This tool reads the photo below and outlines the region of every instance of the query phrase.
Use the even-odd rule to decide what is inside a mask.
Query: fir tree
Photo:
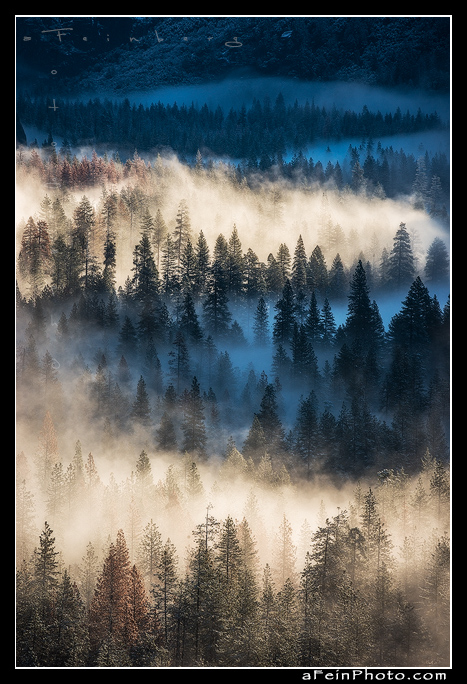
[[[394,236],[392,249],[389,255],[388,272],[389,284],[393,287],[399,290],[410,285],[415,276],[414,269],[414,260],[410,238],[404,223],[401,223],[398,230]]]
[[[203,402],[200,393],[199,384],[195,376],[193,378],[190,390],[185,392],[183,399],[183,418],[181,426],[184,438],[181,447],[182,451],[191,454],[195,454],[201,457],[205,457],[206,453],[206,434]]]
[[[141,376],[137,384],[136,395],[132,409],[132,418],[135,424],[139,426],[148,426],[151,421],[151,412],[149,402],[149,396],[146,387],[145,379]]]
[[[262,346],[266,346],[269,340],[269,319],[268,308],[263,297],[261,296],[258,301],[256,310],[253,330],[254,332],[254,341],[256,345]]]
[[[276,345],[280,344],[284,345],[288,345],[292,338],[294,322],[295,322],[295,307],[294,294],[289,280],[287,280],[283,288],[281,299],[276,303],[275,308],[277,312],[274,318],[273,336],[273,340]]]
[[[149,301],[150,302],[154,301],[159,291],[159,278],[154,259],[148,234],[144,233],[140,241],[135,247],[133,254],[133,278],[132,283],[136,300],[142,303]]]

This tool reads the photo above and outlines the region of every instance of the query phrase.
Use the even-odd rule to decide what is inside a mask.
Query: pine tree
[[[73,246],[76,251],[77,260],[80,266],[80,270],[85,290],[88,286],[88,279],[90,275],[92,265],[95,259],[95,241],[94,228],[96,224],[96,218],[94,209],[88,198],[84,195],[73,213],[74,229],[72,234]]]
[[[280,590],[284,588],[288,579],[294,587],[297,581],[296,572],[296,547],[293,542],[292,529],[291,524],[284,513],[281,522],[275,536],[273,564],[273,576],[275,586]]]
[[[316,245],[312,252],[308,263],[307,276],[308,287],[313,291],[315,291],[323,297],[327,295],[328,281],[328,274],[325,260],[321,249],[319,245]]]
[[[276,345],[281,344],[287,347],[292,338],[293,331],[293,327],[295,320],[295,309],[294,294],[289,280],[287,280],[283,288],[281,299],[276,303],[275,308],[277,312],[274,317],[273,340]]]
[[[179,285],[177,266],[177,260],[174,242],[169,232],[164,239],[161,250],[161,290],[164,294],[166,298],[170,298],[174,293],[178,291]]]
[[[99,562],[98,557],[92,542],[89,542],[86,547],[86,554],[82,558],[82,563],[79,569],[78,576],[78,585],[81,597],[83,601],[86,611],[90,611],[89,610],[96,586],[97,580],[99,573]]]
[[[48,273],[51,266],[52,258],[50,241],[47,222],[40,220],[36,223],[32,217],[30,217],[24,229],[21,241],[20,251],[18,257],[18,274],[28,283],[30,295],[34,297],[38,296],[45,284]]]
[[[91,646],[96,654],[103,645],[111,637],[120,648],[126,650],[137,640],[138,625],[132,605],[133,598],[131,594],[132,584],[132,577],[128,549],[123,532],[119,529],[115,543],[111,542],[96,588],[89,612],[89,623]]]
[[[54,619],[49,630],[51,635],[50,646],[50,654],[46,665],[50,667],[81,667],[87,664],[89,642],[85,608],[76,585],[72,583],[68,571],[64,570],[57,592],[54,609]]]
[[[166,647],[173,647],[173,643],[175,639],[174,626],[175,628],[174,617],[179,586],[177,569],[178,561],[174,544],[168,539],[160,549],[159,557],[154,575],[155,575],[152,591],[156,613],[160,622],[164,637]]]
[[[206,456],[206,435],[204,411],[203,401],[200,395],[200,388],[196,377],[193,377],[190,391],[186,391],[183,398],[183,418],[181,426],[184,438],[181,447],[182,451],[190,454],[194,454],[202,458]]]
[[[173,232],[174,244],[177,268],[180,268],[183,251],[190,236],[191,230],[191,226],[188,208],[186,200],[182,199],[179,204],[176,217],[176,226]]]
[[[177,435],[173,419],[168,413],[167,411],[164,411],[161,417],[160,424],[156,432],[157,438],[157,445],[160,450],[164,452],[177,451],[178,449]]]
[[[309,342],[314,347],[320,342],[323,334],[321,318],[314,289],[311,293],[305,324],[305,328]]]
[[[369,288],[367,283],[366,274],[360,259],[355,269],[348,297],[348,307],[347,316],[345,324],[345,332],[346,336],[352,343],[357,344],[363,353],[367,352],[370,348],[377,348],[380,339],[379,322],[369,296]]]
[[[259,462],[266,453],[267,449],[266,437],[258,417],[257,414],[255,414],[248,434],[244,442],[242,452],[245,457],[250,457],[254,462]]]
[[[185,339],[195,344],[200,342],[203,337],[203,331],[198,319],[198,316],[196,312],[193,298],[190,292],[186,292],[184,298],[182,311],[179,324],[180,330]]]
[[[299,235],[294,253],[292,268],[291,283],[295,294],[306,289],[307,285],[307,259],[302,237],[303,236]]]
[[[55,537],[53,537],[53,531],[46,521],[43,530],[39,538],[39,548],[34,550],[33,583],[33,591],[41,619],[46,623],[51,619],[55,597],[59,581],[58,577],[59,573],[57,556],[60,554],[55,549]]]
[[[329,302],[327,298],[325,298],[320,314],[321,336],[321,342],[324,347],[332,346],[334,342],[337,330],[333,313]]]
[[[170,371],[170,375],[176,389],[177,393],[187,386],[191,376],[190,365],[190,355],[182,332],[179,330],[176,334],[171,350],[168,355],[170,359],[168,363]]]
[[[269,317],[267,304],[262,296],[258,299],[258,302],[255,314],[253,332],[254,330],[254,339],[255,345],[262,346],[266,346],[269,340]]]
[[[228,243],[228,278],[227,295],[235,303],[243,295],[244,270],[244,265],[241,243],[235,223]]]
[[[424,273],[427,282],[435,284],[448,280],[449,276],[449,256],[447,248],[445,244],[441,238],[435,237],[429,247],[427,253]]]
[[[398,290],[409,286],[412,282],[415,276],[414,267],[414,260],[410,238],[406,228],[406,224],[401,223],[393,239],[393,246],[389,255],[388,274],[389,284]]]
[[[294,433],[295,437],[295,449],[305,465],[308,479],[311,472],[313,460],[317,460],[318,444],[318,430],[317,399],[315,394],[312,390],[306,398],[301,397],[300,400],[297,413],[296,425]]]
[[[36,468],[36,473],[41,490],[45,492],[47,487],[52,469],[54,464],[59,461],[57,436],[51,414],[48,410],[45,415],[41,430],[39,436],[39,444],[35,458]]]
[[[156,580],[156,574],[162,551],[162,539],[160,531],[156,523],[151,519],[146,525],[143,530],[138,543],[137,560],[137,564],[148,592],[150,592]]]
[[[224,338],[228,333],[231,317],[231,313],[229,309],[228,302],[229,302],[226,291],[225,272],[216,260],[212,267],[206,296],[203,305],[203,322],[207,333],[213,336],[214,339]]]
[[[205,237],[202,230],[200,231],[195,249],[195,277],[194,290],[193,294],[196,299],[204,294],[208,283],[210,264],[210,257],[209,248]]]
[[[263,397],[260,404],[260,410],[257,416],[259,422],[262,428],[268,444],[272,451],[281,451],[283,448],[285,435],[281,420],[279,418],[275,386],[269,382],[265,389]]]
[[[148,302],[154,302],[159,291],[159,278],[152,251],[149,236],[144,233],[139,243],[135,246],[133,254],[133,275],[132,284],[136,300],[141,303]]]
[[[419,353],[426,350],[429,341],[430,325],[430,321],[433,304],[427,288],[418,276],[411,285],[407,295],[402,305],[400,312],[394,315],[391,320],[388,327],[388,337],[395,344],[405,348],[412,353]]]
[[[135,424],[136,425],[145,427],[149,425],[151,420],[151,412],[149,402],[149,396],[146,387],[145,379],[141,376],[137,384],[136,395],[132,409],[132,418]]]

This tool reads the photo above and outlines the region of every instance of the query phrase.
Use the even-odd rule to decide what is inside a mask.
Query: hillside
[[[54,84],[74,94],[78,90],[121,93],[163,85],[199,83],[218,78],[243,70],[249,74],[292,77],[317,81],[356,81],[374,85],[414,87],[448,93],[450,81],[450,17],[163,17],[150,17],[33,17],[17,18],[17,52],[19,85],[40,92],[54,69]],[[39,70],[43,78],[29,78]]]

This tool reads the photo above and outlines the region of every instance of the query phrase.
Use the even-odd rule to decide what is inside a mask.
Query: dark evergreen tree
[[[180,268],[182,259],[183,252],[191,234],[191,225],[188,207],[186,200],[182,199],[179,204],[176,217],[176,226],[173,232],[174,245],[177,268]]]
[[[317,460],[318,444],[318,432],[319,428],[317,399],[313,390],[306,398],[301,397],[297,412],[296,424],[294,432],[294,440],[295,450],[300,458],[303,462],[305,467],[307,478],[310,478],[313,465],[313,460]]]
[[[424,273],[427,282],[435,284],[448,281],[449,277],[449,256],[447,248],[445,244],[441,238],[435,237],[429,247],[427,253]]]
[[[295,294],[306,289],[307,285],[307,258],[301,234],[297,240],[297,244],[294,252],[294,256],[292,265],[291,284]]]
[[[143,303],[148,301],[153,302],[156,298],[159,291],[159,278],[152,251],[149,237],[145,232],[140,241],[135,247],[133,254],[133,277],[132,284],[136,301]]]
[[[375,311],[375,307],[371,304],[369,296],[369,289],[367,283],[366,274],[360,259],[353,276],[348,297],[348,307],[347,316],[345,324],[345,335],[348,340],[358,345],[364,353],[373,347],[377,348],[381,341],[380,321]]]
[[[328,286],[328,274],[326,264],[323,253],[319,245],[316,245],[311,254],[309,259],[307,271],[307,280],[309,289],[318,293],[323,297],[326,295]]]
[[[314,348],[321,340],[323,333],[321,317],[317,303],[315,291],[313,290],[311,293],[305,324],[305,328],[308,340]]]
[[[231,298],[233,303],[237,302],[243,295],[244,275],[244,263],[241,243],[235,223],[228,243],[228,269],[227,280],[228,278],[227,293],[228,297]]]
[[[406,228],[406,224],[401,223],[398,230],[394,236],[392,249],[389,255],[388,272],[387,274],[390,286],[399,290],[403,288],[408,287],[415,277],[414,264],[414,259],[410,237]]]
[[[169,358],[168,362],[170,375],[178,394],[185,387],[188,385],[191,376],[190,367],[190,359],[184,336],[179,329],[176,335],[172,346],[172,350],[168,352]]]
[[[195,300],[204,294],[208,283],[210,264],[210,257],[209,248],[205,236],[201,230],[195,248],[195,273],[194,294]]]
[[[138,347],[138,337],[136,329],[132,321],[129,316],[125,316],[121,329],[119,333],[117,349],[118,353],[127,358],[130,358],[135,355]]]
[[[428,290],[418,276],[413,282],[403,303],[400,312],[393,316],[388,327],[388,337],[393,344],[405,347],[411,352],[418,353],[425,351],[430,340],[430,336],[433,332],[432,322],[433,312],[433,303]]]
[[[267,304],[262,296],[258,300],[257,308],[256,309],[253,328],[255,345],[261,346],[263,347],[267,345],[269,341],[269,317]]]
[[[295,305],[293,289],[288,279],[283,287],[281,299],[276,303],[275,308],[277,312],[274,317],[273,340],[276,345],[281,344],[285,346],[289,345],[292,339],[293,332],[293,328],[295,321]]]
[[[151,421],[151,413],[149,401],[149,396],[146,387],[145,379],[141,376],[137,383],[136,396],[132,408],[132,418],[135,425],[143,426],[145,427],[149,425]]]
[[[275,386],[271,383],[267,384],[263,397],[260,404],[260,409],[257,415],[260,424],[266,437],[268,447],[270,447],[271,453],[281,451],[284,447],[284,443],[285,435],[283,426],[279,416],[277,402]]]
[[[193,298],[190,292],[186,292],[184,296],[183,307],[179,324],[179,328],[184,338],[189,342],[196,344],[202,341],[203,335],[203,331],[198,319],[198,316],[196,312]]]
[[[336,328],[335,319],[331,307],[327,298],[325,298],[320,314],[321,330],[321,337],[320,341],[325,348],[333,345],[336,334]]]
[[[222,338],[226,336],[228,332],[231,319],[231,313],[229,309],[228,302],[229,302],[226,291],[225,272],[216,260],[212,268],[206,296],[203,305],[203,321],[206,332],[216,339]]]
[[[204,407],[200,392],[199,384],[195,376],[193,378],[190,390],[185,392],[182,399],[183,417],[181,427],[183,434],[183,439],[181,447],[181,451],[203,458],[206,456],[206,444],[207,440],[205,424]]]

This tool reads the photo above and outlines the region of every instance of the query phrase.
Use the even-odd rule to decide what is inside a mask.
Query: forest
[[[118,94],[148,90],[167,84],[205,83],[245,71],[256,76],[276,76],[308,81],[341,81],[448,93],[450,89],[450,42],[451,20],[449,16],[328,17],[324,16],[210,16],[82,17],[19,16],[16,27],[19,85],[24,78],[37,95],[50,94],[50,70],[56,70],[53,80],[54,94],[73,96],[75,92],[97,95],[103,92]],[[241,47],[230,49],[227,44],[235,38]],[[56,31],[65,27],[64,36],[58,41]]]
[[[16,504],[16,646],[18,667],[150,667],[449,666],[450,653],[450,328],[448,219],[435,159],[419,157],[401,192],[390,197],[369,182],[370,176],[356,158],[342,182],[301,172],[263,174],[261,169],[205,160],[198,149],[192,165],[160,152],[144,160],[136,151],[123,162],[117,153],[78,152],[48,142],[17,150],[17,185],[22,214],[16,222],[17,410]]]

